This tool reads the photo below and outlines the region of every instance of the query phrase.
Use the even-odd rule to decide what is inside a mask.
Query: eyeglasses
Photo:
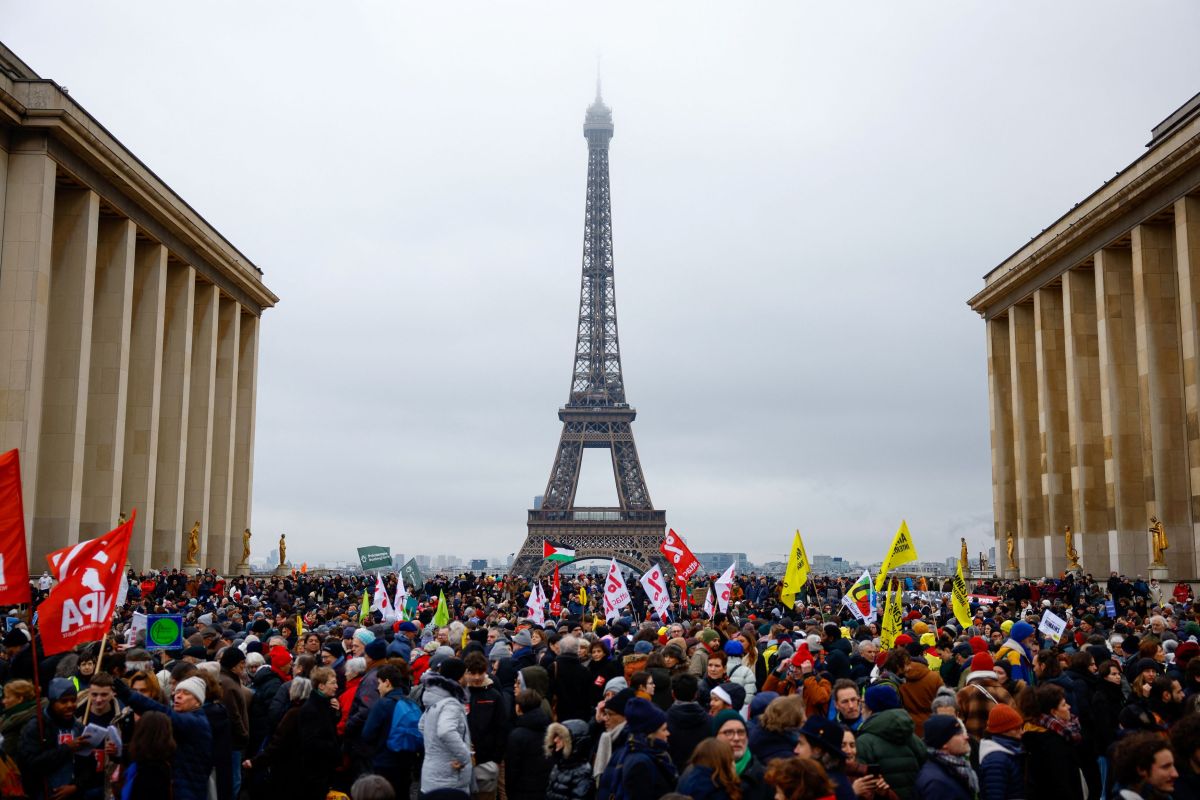
[[[718,735],[723,738],[747,738],[747,734],[744,728],[738,728],[725,731],[720,731]]]

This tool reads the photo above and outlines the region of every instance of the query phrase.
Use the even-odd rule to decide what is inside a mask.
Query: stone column
[[[1108,507],[1105,490],[1104,449],[1096,303],[1096,284],[1094,267],[1086,266],[1067,271],[1063,276],[1064,332],[1066,343],[1066,375],[1069,439],[1071,455],[1072,518],[1084,569],[1100,576],[1110,568]]]
[[[1022,576],[1042,577],[1047,572],[1045,511],[1042,500],[1040,459],[1041,452],[1038,410],[1037,362],[1035,334],[1034,305],[1027,302],[1013,305],[1009,310],[1010,367],[1012,378],[1012,405],[1014,448],[1014,470],[1016,487],[1018,524],[1017,539],[1018,561]]]
[[[55,202],[49,311],[38,473],[38,486],[31,557],[34,564],[41,563],[48,552],[78,542],[82,496],[86,411],[90,363],[99,203],[99,197],[91,190],[59,188]]]
[[[155,490],[155,510],[152,557],[155,566],[178,568],[183,563],[184,510],[183,497],[189,412],[195,282],[195,270],[189,266],[168,262],[164,316],[164,336],[160,401],[160,420]],[[187,530],[194,520],[188,519]]]
[[[0,371],[0,450],[20,449],[27,544],[32,555],[33,517],[37,503],[37,482],[44,382],[44,356],[47,337],[55,193],[56,165],[47,155],[44,136],[31,139],[14,139],[9,148],[3,174],[4,192],[2,247],[0,254],[0,359],[8,364],[8,371]]]
[[[125,428],[132,305],[132,290],[136,228],[129,219],[101,218],[99,227],[87,405],[80,535],[85,539],[101,535],[114,528],[121,511],[121,491],[124,460]]]
[[[193,321],[189,414],[187,430],[187,453],[184,492],[184,526],[189,530],[196,520],[200,520],[200,545],[199,562],[202,568],[213,566],[207,533],[211,526],[209,502],[211,478],[214,392],[216,362],[217,324],[219,291],[215,285],[197,282],[195,293],[195,307]]]
[[[1200,541],[1200,382],[1200,281],[1200,199],[1188,196],[1175,201],[1175,237],[1179,292],[1182,360],[1189,477],[1190,510],[1192,526],[1191,541]],[[1194,552],[1190,563],[1181,560],[1180,567],[1183,571],[1178,577],[1200,576],[1200,557]]]
[[[1190,571],[1194,549],[1192,532],[1182,376],[1182,357],[1175,255],[1174,226],[1165,224],[1142,224],[1133,229],[1132,244],[1140,404],[1142,413],[1143,476],[1147,489],[1145,519],[1156,514],[1164,525],[1172,547],[1166,555],[1171,576],[1181,576]],[[1143,552],[1150,558],[1150,538],[1147,532],[1142,539]]]
[[[1016,570],[1009,570],[1007,556],[1007,536],[1010,530],[1015,538],[1017,534],[1017,517],[1012,404],[1012,378],[1010,366],[1010,337],[1008,317],[996,317],[987,321],[987,350],[988,354],[989,406],[993,487],[994,535],[996,546],[998,572],[1015,578]]]
[[[241,562],[241,535],[244,530],[252,527],[251,510],[255,424],[259,318],[251,313],[242,313],[239,325],[239,341],[237,393],[236,428],[234,439],[231,517],[231,529],[234,542],[231,546],[235,562]],[[263,538],[257,537],[259,551],[265,546]]]
[[[1071,466],[1067,405],[1067,384],[1063,297],[1062,286],[1056,285],[1040,288],[1034,296],[1039,431],[1041,447],[1041,484],[1047,532],[1045,543],[1046,572],[1053,575],[1066,570],[1067,565],[1064,533],[1066,527],[1073,524],[1070,472]]]
[[[175,564],[153,560],[153,532],[156,513],[155,494],[157,472],[166,298],[167,248],[155,242],[141,241],[136,243],[131,308],[131,327],[129,369],[131,378],[127,397],[125,431],[125,455],[121,490],[122,508],[127,511],[135,507],[138,512],[130,548],[129,563],[137,570],[170,567]]]
[[[1145,573],[1147,562],[1144,541],[1146,528],[1141,413],[1139,399],[1136,324],[1131,250],[1112,246],[1098,251],[1094,256],[1098,322],[1098,347],[1101,393],[1102,424],[1105,450],[1105,487],[1109,518],[1109,570],[1130,574]]]
[[[218,312],[212,443],[211,489],[209,507],[208,543],[209,564],[224,574],[229,573],[234,538],[240,546],[240,536],[234,537],[230,527],[232,518],[234,439],[236,428],[238,361],[240,346],[240,307],[234,299],[222,296]],[[236,553],[240,559],[240,547]]]

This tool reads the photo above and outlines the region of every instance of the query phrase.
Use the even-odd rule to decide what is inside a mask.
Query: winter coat
[[[60,739],[74,736],[74,721],[62,722],[51,713],[43,713],[44,737],[39,732],[39,724],[36,718],[28,720],[19,737],[17,759],[26,791],[31,798],[44,798],[43,787],[47,782],[51,791],[59,787],[75,783],[74,774],[74,753],[64,744],[60,744]]]
[[[34,718],[39,706],[31,699],[21,703],[11,709],[6,709],[0,717],[0,733],[3,737],[3,750],[5,754],[15,759],[17,755],[21,734],[26,724]],[[40,706],[43,711],[48,707],[48,703],[42,699]]]
[[[849,639],[839,638],[830,642],[826,646],[826,668],[831,674],[834,680],[843,679],[848,679],[852,677],[851,655],[851,645]]]
[[[587,733],[589,727],[580,721],[570,721],[570,727],[559,723],[552,723],[548,726],[544,743],[544,750],[551,764],[545,796],[549,800],[592,800],[595,796],[595,784],[592,778],[592,768],[588,758],[590,754],[590,739]],[[553,751],[553,740],[556,736],[564,742],[561,750]]]
[[[522,668],[519,674],[525,688],[539,692],[543,698],[542,708],[549,719],[553,717],[553,712],[550,702],[550,679],[549,674],[543,667],[537,666]],[[515,716],[515,707],[509,711]]]
[[[171,719],[176,748],[172,763],[172,783],[174,791],[174,800],[208,800],[208,779],[213,767],[213,742],[211,726],[203,709],[189,712],[179,712],[137,693],[133,693],[122,682],[117,682],[120,699],[140,714],[150,711],[157,711],[167,714]]]
[[[586,664],[591,682],[591,687],[589,691],[589,697],[590,703],[593,708],[603,699],[604,686],[608,681],[622,673],[621,665],[610,658],[606,658],[600,661],[591,660]]]
[[[670,687],[672,672],[665,667],[652,667],[647,669],[653,679],[655,686],[655,691],[650,701],[657,707],[664,712],[670,708],[674,700]]]
[[[297,796],[303,792],[305,779],[305,766],[300,748],[301,730],[299,724],[299,712],[303,701],[298,701],[290,705],[260,752],[251,759],[253,769],[257,775],[269,768],[268,796],[289,797]]]
[[[968,786],[964,786],[957,776],[952,774],[939,763],[933,760],[928,760],[922,767],[916,779],[915,792],[918,797],[940,800],[975,800]]]
[[[1014,702],[1012,697],[995,677],[974,678],[963,688],[957,692],[956,699],[958,714],[971,738],[977,742],[983,738],[986,731],[988,717],[992,707],[998,703],[1013,706]]]
[[[673,791],[679,776],[671,760],[665,743],[639,735],[631,737],[619,761],[615,766],[620,787],[620,793],[624,800],[655,800]]]
[[[628,683],[632,679],[632,675],[644,670],[648,661],[648,655],[635,653],[623,657],[622,661],[623,665],[623,676]]]
[[[1122,686],[1101,678],[1096,683],[1096,688],[1092,695],[1090,704],[1092,736],[1097,752],[1102,753],[1116,740],[1119,727],[1120,714],[1125,704],[1125,700]]]
[[[1027,724],[1021,739],[1026,755],[1026,774],[1030,777],[1025,791],[1027,800],[1084,800],[1083,785],[1077,753],[1078,749],[1062,736],[1039,726]]]
[[[355,695],[351,710],[346,722],[345,729],[346,739],[353,743],[361,732],[371,708],[379,700],[378,681],[378,669],[384,662],[378,662],[371,665],[363,675]],[[360,748],[352,748],[359,752],[365,752]]]
[[[169,762],[133,762],[123,773],[123,784],[128,790],[128,800],[158,800],[170,796],[171,790],[172,770]],[[120,794],[123,800],[126,795]]]
[[[750,703],[757,691],[757,685],[754,670],[740,663],[735,663],[731,670],[727,670],[728,676],[727,680],[743,687],[746,693],[745,700],[746,706]]]
[[[477,763],[498,762],[503,759],[505,752],[505,741],[509,727],[507,708],[502,695],[489,678],[483,687],[467,687],[468,707],[468,721]]]
[[[677,793],[689,796],[695,800],[730,800],[730,796],[723,788],[716,785],[713,779],[713,773],[711,768],[699,765],[690,765],[680,778],[676,789]]]
[[[859,729],[857,739],[858,751],[857,760],[862,763],[878,765],[885,780],[902,800],[909,800],[913,797],[916,777],[926,757],[926,747],[914,734],[914,722],[905,709],[898,708],[875,713],[866,719]]]
[[[765,729],[756,721],[750,723],[748,736],[749,748],[755,757],[765,765],[769,765],[771,761],[781,758],[786,759],[793,756],[797,739],[782,733]]]
[[[560,653],[551,669],[552,687],[556,717],[559,721],[574,719],[586,721],[592,717],[594,708],[590,704],[591,677],[587,667],[582,664],[576,653]]]
[[[339,714],[338,733],[341,735],[345,733],[345,729],[357,690],[362,680],[362,675],[360,674],[345,683],[343,691],[338,695],[340,710]]]
[[[937,673],[930,670],[927,665],[913,660],[906,669],[905,680],[899,687],[899,693],[904,707],[913,718],[915,735],[919,737],[923,736],[923,725],[932,713],[931,705],[938,689],[943,686],[941,678]]]
[[[411,755],[394,752],[387,747],[387,741],[391,731],[392,720],[397,702],[409,702],[402,688],[395,688],[386,695],[382,697],[372,706],[361,734],[364,741],[372,751],[371,766],[377,771],[403,767],[411,763]]]
[[[201,708],[209,723],[211,738],[211,756],[218,800],[232,800],[233,779],[232,774],[232,762],[231,727],[228,712],[222,703],[210,698]]]
[[[549,716],[539,707],[532,711],[520,715],[515,719],[512,730],[508,737],[505,759],[507,796],[512,800],[537,800],[545,795],[551,765],[543,751],[546,730],[551,721]]]
[[[979,752],[979,767],[977,771],[980,781],[980,800],[1021,800],[1025,797],[1024,772],[1024,752],[1020,739],[1007,736],[998,736],[981,741]]]
[[[743,771],[740,777],[742,793],[742,800],[771,800],[774,796],[774,789],[765,782],[766,769],[762,763],[752,755],[750,762]]]
[[[298,797],[324,800],[338,762],[340,752],[336,729],[338,717],[328,698],[314,688],[311,695],[299,709],[297,721],[301,731],[300,752],[304,765],[304,788]]]
[[[423,674],[421,684],[424,688],[422,700],[425,710],[420,722],[420,729],[424,737],[425,757],[422,763],[420,781],[421,791],[425,794],[442,788],[471,793],[473,780],[469,726],[467,722],[465,708],[465,692],[459,684],[431,671]],[[457,770],[452,767],[451,760],[463,765]]]
[[[256,754],[262,747],[268,734],[268,710],[276,693],[283,684],[282,678],[268,666],[264,666],[255,672],[251,682],[253,692],[249,703],[248,716],[249,741],[247,754]]]
[[[666,711],[669,735],[668,746],[672,761],[678,770],[683,770],[697,745],[710,735],[711,719],[705,710],[696,702],[677,702]]]
[[[238,677],[228,670],[222,669],[219,676],[219,680],[222,690],[221,702],[225,707],[229,717],[231,746],[233,751],[242,752],[247,748],[249,741],[249,695]]]

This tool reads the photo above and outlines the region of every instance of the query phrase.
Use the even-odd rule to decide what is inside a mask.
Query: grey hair
[[[251,652],[246,656],[247,671],[251,673],[251,674],[266,664],[263,655],[259,652]]]
[[[559,651],[565,653],[577,653],[579,649],[579,641],[575,636],[565,635],[559,641]]]
[[[288,698],[293,702],[306,700],[310,697],[312,690],[312,683],[310,679],[301,677],[291,679]]]
[[[348,680],[364,673],[367,670],[365,657],[356,657],[350,659],[345,662],[345,678]]]
[[[352,800],[393,800],[396,796],[391,784],[381,776],[372,774],[360,777],[353,784],[350,792]]]

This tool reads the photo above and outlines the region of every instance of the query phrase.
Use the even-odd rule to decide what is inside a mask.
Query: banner
[[[424,584],[423,577],[415,561],[415,558],[412,558],[401,567],[401,576],[403,580],[408,586],[412,587],[415,593],[420,591]]]
[[[963,563],[959,559],[956,563],[956,573],[952,579],[952,605],[955,618],[965,631],[971,624],[971,616],[966,583],[963,577]]]
[[[899,583],[895,581],[893,590],[887,598],[881,635],[881,649],[890,650],[894,645],[895,638],[899,635],[902,627],[902,607]]]
[[[399,619],[407,621],[411,618],[406,607],[407,593],[403,578],[398,576],[393,606]]]
[[[716,582],[717,598],[718,605],[721,612],[727,612],[730,601],[736,561],[729,566]]]
[[[396,617],[396,612],[385,586],[381,575],[376,575],[376,584],[372,606],[372,610],[381,612],[383,622],[395,621]]]
[[[660,546],[660,550],[671,563],[675,571],[675,581],[683,586],[700,568],[700,564],[683,540],[673,529],[669,529],[663,542]]]
[[[15,449],[0,455],[0,604],[27,604],[31,602],[28,559],[26,550],[24,516],[18,451]]]
[[[703,608],[706,615],[711,619],[715,611],[715,605],[711,586],[707,591],[704,602]]]
[[[40,621],[38,627],[46,656],[70,650],[78,644],[101,640],[110,629],[113,613],[123,586],[127,586],[123,569],[127,556],[136,509],[127,521],[108,534],[50,554],[46,558],[58,582],[38,610]]]
[[[1038,629],[1038,631],[1045,634],[1057,644],[1060,640],[1066,628],[1066,621],[1049,611],[1044,611]]]
[[[899,565],[917,560],[918,556],[908,528],[906,522],[902,520],[901,524],[893,540],[890,548],[882,564],[875,586],[877,592],[882,590],[885,583],[885,578],[888,572]]]
[[[561,616],[562,612],[561,589],[559,570],[559,565],[555,564],[552,588],[552,595],[550,599],[550,613],[556,618]]]
[[[604,594],[604,604],[605,620],[609,621],[619,616],[619,610],[630,603],[630,596],[622,574],[614,558],[612,559],[605,583]]]
[[[847,593],[841,600],[842,605],[849,609],[853,615],[863,623],[868,624],[876,621],[878,617],[876,605],[877,597],[873,584],[868,571],[864,570],[863,574],[849,589]]]
[[[540,580],[535,580],[531,586],[530,595],[527,602],[528,617],[539,625],[545,625],[545,615],[544,611],[545,599],[544,592],[541,585]]]
[[[449,623],[450,617],[447,602],[445,597],[444,590],[439,590],[438,605],[433,620],[434,625],[438,627],[446,627]]]
[[[639,581],[659,616],[660,620],[665,620],[668,614],[670,603],[670,597],[666,587],[665,577],[659,565],[655,564],[640,577]]]
[[[144,649],[151,652],[161,650],[180,650],[184,649],[183,620],[182,615],[146,615],[145,620],[147,635]]]
[[[386,547],[371,546],[357,548],[358,555],[360,562],[361,568],[365,571],[381,569],[390,569],[392,565],[390,552],[390,548]]]
[[[782,586],[780,598],[783,603],[789,610],[794,608],[797,593],[804,587],[808,580],[810,565],[798,528],[795,533]]]

